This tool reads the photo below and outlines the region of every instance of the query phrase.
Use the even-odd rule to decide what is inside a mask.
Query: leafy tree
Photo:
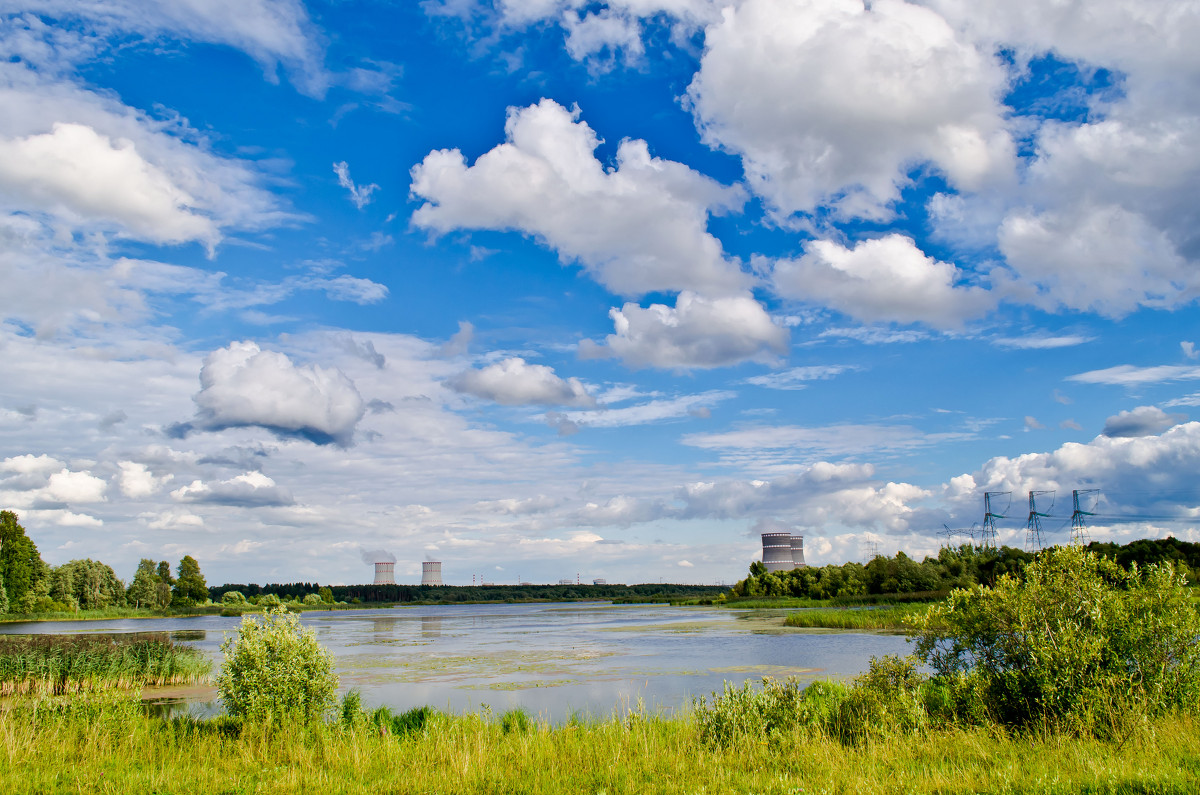
[[[0,613],[7,613],[9,608],[9,603],[6,590],[1,579],[0,581]]]
[[[277,723],[287,719],[313,720],[323,717],[334,705],[338,678],[333,669],[332,655],[318,644],[314,631],[300,627],[298,618],[281,607],[267,612],[261,618],[254,616],[244,616],[237,637],[230,637],[221,646],[225,659],[217,679],[218,691],[228,713],[233,717],[255,722]]]
[[[159,562],[157,569],[157,576],[158,582],[164,583],[169,587],[173,587],[176,581],[171,574],[170,564],[165,560]]]
[[[10,511],[0,511],[0,580],[7,594],[10,607],[15,611],[29,612],[37,598],[42,595],[47,583],[47,568],[32,540],[28,538],[23,527],[19,524],[17,515]]]
[[[51,570],[49,597],[70,609],[96,610],[111,606],[123,606],[125,602],[125,587],[108,565],[89,559],[71,561]]]
[[[319,589],[318,594],[322,601],[328,604],[334,603],[334,598],[332,589],[327,586],[324,586]]]
[[[150,559],[141,559],[126,595],[126,600],[136,608],[145,607],[154,604],[156,583],[155,562]]]
[[[170,605],[172,601],[172,592],[171,587],[167,582],[159,581],[154,584],[154,593],[152,599],[152,604],[154,608],[161,611],[167,609]]]
[[[323,604],[323,601],[319,595],[314,593],[310,593],[305,596],[302,604],[309,605]]]
[[[208,589],[197,560],[189,555],[181,559],[178,568],[178,577],[173,590],[173,599],[188,605],[206,602],[208,598]]]
[[[238,591],[228,591],[221,595],[221,601],[223,604],[232,605],[245,604],[247,601],[244,595]]]

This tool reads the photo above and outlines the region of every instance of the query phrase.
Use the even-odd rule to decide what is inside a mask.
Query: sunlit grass
[[[1010,735],[998,730],[951,730],[888,738],[851,748],[819,734],[779,734],[718,746],[702,742],[692,719],[635,715],[553,728],[544,723],[510,720],[484,713],[454,717],[435,714],[417,730],[403,735],[369,723],[348,729],[334,723],[274,728],[241,727],[227,719],[162,721],[110,698],[90,708],[85,698],[58,708],[32,700],[0,712],[0,792],[299,793],[608,793],[865,793],[1185,793],[1200,790],[1200,724],[1193,717],[1164,717],[1119,743],[1078,737]]]

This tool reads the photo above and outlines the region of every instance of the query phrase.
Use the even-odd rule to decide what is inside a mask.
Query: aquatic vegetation
[[[137,633],[121,635],[0,635],[0,695],[27,694],[56,694],[112,688],[139,688],[145,686],[188,684],[206,680],[212,663],[194,648],[175,644],[167,633]]]
[[[820,628],[854,630],[889,630],[902,632],[914,630],[922,616],[928,611],[929,606],[921,604],[871,608],[813,609],[790,613],[785,620],[785,626],[797,628]]]

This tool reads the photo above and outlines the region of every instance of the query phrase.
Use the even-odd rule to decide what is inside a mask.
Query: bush
[[[298,618],[277,607],[261,616],[244,616],[237,636],[227,639],[220,647],[226,658],[217,679],[218,692],[230,716],[256,722],[281,722],[285,720],[310,720],[323,717],[334,705],[338,678],[333,671],[332,656],[319,645],[313,632],[300,626]]]
[[[534,721],[526,711],[518,708],[506,712],[501,716],[500,725],[503,733],[507,734],[511,733],[526,734],[535,726]]]
[[[315,593],[311,593],[304,596],[302,603],[310,606],[324,603],[319,595]]]
[[[1194,708],[1200,691],[1200,612],[1191,604],[1184,577],[1169,563],[1125,570],[1113,561],[1075,547],[1050,549],[1027,567],[1021,580],[1005,575],[993,587],[954,591],[946,602],[931,609],[917,637],[917,652],[936,673],[943,702],[962,718],[994,720],[1010,726],[1041,726],[1056,730],[1105,732],[1126,723],[1132,717],[1157,715],[1178,708]]]
[[[923,730],[929,724],[925,703],[926,679],[917,672],[918,661],[911,657],[904,659],[889,655],[880,659],[871,658],[868,671],[855,679],[847,697],[838,704],[830,720],[831,734],[846,743],[853,744],[894,734],[909,734]]]
[[[221,604],[232,605],[246,604],[247,601],[244,595],[238,591],[228,591],[221,595]]]
[[[711,704],[703,697],[694,700],[693,706],[702,739],[715,744],[728,745],[743,737],[759,738],[806,728],[822,728],[847,692],[845,686],[832,682],[815,682],[806,689],[801,689],[799,681],[792,677],[782,681],[764,677],[762,688],[756,690],[748,680],[739,688],[726,681],[722,695],[714,694]]]

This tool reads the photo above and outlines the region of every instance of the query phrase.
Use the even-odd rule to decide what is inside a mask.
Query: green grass
[[[190,647],[175,645],[166,633],[135,633],[123,635],[0,635],[0,695],[27,694],[54,694],[115,688],[138,688],[149,685],[188,684],[205,680],[212,664],[202,653]]]
[[[928,610],[928,605],[914,604],[908,605],[861,609],[836,608],[832,609],[809,609],[791,613],[786,618],[785,625],[790,627],[807,628],[821,628],[855,630],[881,630],[906,631],[912,628],[913,621]]]
[[[725,607],[737,609],[769,609],[841,607],[872,605],[926,604],[942,600],[947,596],[947,591],[930,591],[900,594],[873,594],[837,597],[828,599],[814,599],[807,597],[783,596],[761,597],[734,597],[722,602],[712,602]]]
[[[1190,717],[1163,717],[1120,744],[1083,737],[1011,735],[998,730],[955,729],[892,738],[851,747],[820,735],[777,733],[768,738],[748,737],[723,747],[702,741],[691,716],[668,719],[642,714],[552,728],[539,721],[518,731],[500,715],[472,714],[455,717],[433,713],[416,729],[402,734],[370,722],[348,729],[334,723],[269,729],[240,726],[227,719],[166,721],[145,716],[133,703],[108,696],[95,700],[29,700],[0,711],[0,792],[213,793],[330,793],[334,794],[419,793],[832,793],[875,795],[907,793],[1191,793],[1200,790],[1200,721]]]

